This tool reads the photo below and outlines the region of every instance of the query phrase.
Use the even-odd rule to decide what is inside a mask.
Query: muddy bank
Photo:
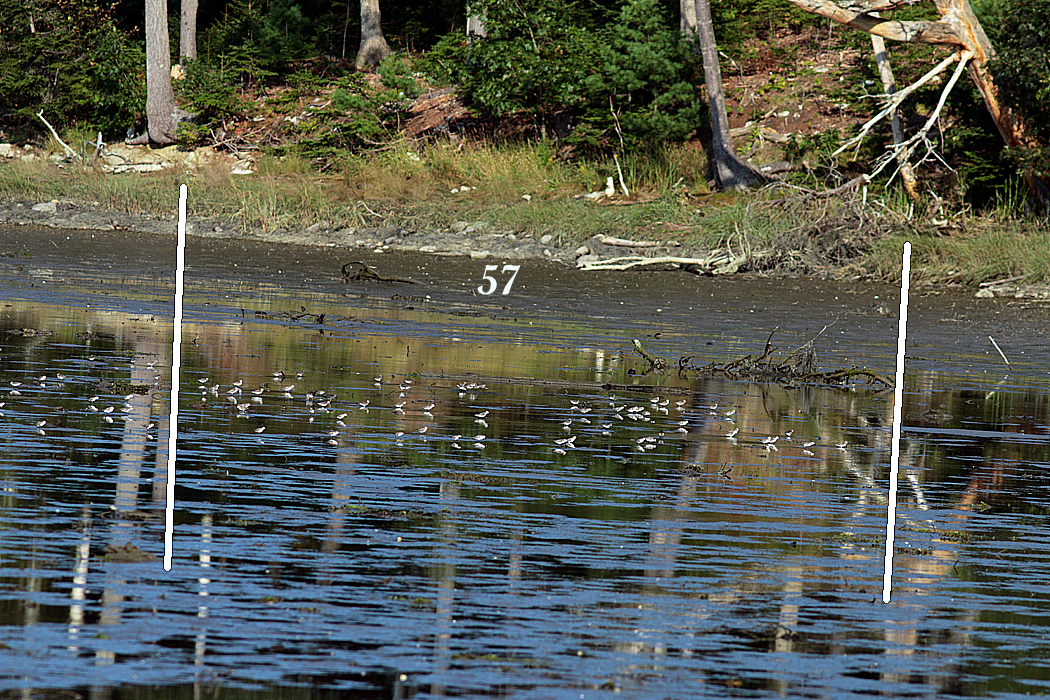
[[[418,230],[391,226],[368,228],[337,227],[321,221],[301,230],[275,229],[247,226],[242,219],[215,217],[189,216],[187,223],[187,235],[202,239],[256,242],[375,253],[410,252],[484,260],[545,260],[573,267],[586,263],[628,255],[650,257],[701,258],[710,257],[712,250],[673,244],[663,246],[634,248],[604,243],[605,237],[595,236],[583,242],[562,240],[549,234],[538,238],[528,233],[500,229],[484,221],[460,221],[445,229]],[[38,227],[69,230],[123,232],[173,237],[177,228],[176,215],[158,216],[111,211],[66,200],[24,201],[0,201],[0,233],[13,227]],[[1050,300],[1050,285],[1026,285],[1024,277],[982,283],[968,292],[979,298],[1001,297],[1039,304]],[[733,263],[720,269],[717,263],[705,271],[734,273]],[[818,275],[824,279],[835,279],[834,267]]]
[[[602,244],[596,237],[585,243],[563,242],[548,234],[538,238],[530,234],[499,229],[483,221],[460,221],[443,230],[418,230],[389,226],[370,228],[343,228],[320,222],[301,230],[267,230],[246,226],[242,220],[231,218],[190,216],[187,222],[187,235],[201,238],[224,239],[248,239],[260,242],[355,249],[379,252],[406,251],[477,259],[496,258],[507,260],[545,259],[572,265],[582,256],[612,257],[629,253],[632,249]],[[164,217],[112,212],[73,201],[0,201],[0,226],[34,226],[61,229],[103,231],[123,231],[169,236],[175,234],[177,226],[176,214]],[[644,249],[644,255],[673,255],[684,257],[704,255],[706,250],[690,250],[677,246]]]
[[[644,340],[646,349],[672,363],[689,354],[694,363],[731,360],[748,353],[760,353],[775,328],[774,345],[786,352],[817,336],[818,364],[822,370],[857,365],[883,373],[892,372],[900,289],[896,284],[773,278],[747,274],[706,277],[677,272],[581,271],[554,260],[534,260],[522,265],[509,294],[479,294],[486,265],[503,264],[510,258],[473,259],[403,251],[382,253],[345,246],[294,245],[228,237],[190,237],[187,247],[187,283],[205,309],[215,305],[252,311],[273,294],[292,294],[307,313],[345,314],[344,304],[365,298],[367,308],[393,306],[413,315],[421,309],[443,310],[452,317],[529,317],[544,325],[551,316],[599,318]],[[74,299],[83,306],[126,306],[120,298],[159,317],[169,314],[175,262],[174,236],[126,231],[84,231],[0,224],[0,299],[31,299],[47,304]],[[966,372],[1047,376],[1050,305],[1031,299],[977,298],[972,288],[925,287],[913,289],[909,311],[909,366],[915,370],[964,366]],[[410,278],[417,284],[343,280],[342,265],[357,259],[387,277]],[[993,336],[1014,365],[1007,368],[988,339]],[[605,345],[607,339],[584,340],[573,335],[573,343]],[[510,275],[495,271],[501,292]],[[634,356],[628,341],[613,344]]]

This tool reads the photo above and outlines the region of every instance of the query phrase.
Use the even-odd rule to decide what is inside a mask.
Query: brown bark
[[[146,68],[147,96],[146,101],[147,130],[140,136],[127,142],[130,144],[142,144],[169,145],[175,143],[176,105],[171,80],[166,2],[162,0],[145,0]]]
[[[192,60],[197,58],[196,35],[197,31],[196,27],[198,4],[198,0],[181,0],[180,46],[180,58]]]
[[[382,33],[379,0],[361,0],[361,42],[355,62],[356,70],[363,70],[376,66],[392,52]]]
[[[764,183],[766,178],[756,170],[738,158],[732,145],[716,43],[710,11],[709,0],[695,0],[694,4],[697,34],[702,58],[708,95],[712,134],[712,148],[711,167],[716,186],[720,189],[745,189]]]
[[[960,50],[968,50],[973,56],[968,65],[969,74],[982,96],[986,106],[1005,142],[1012,147],[1031,148],[1039,146],[1016,117],[999,100],[996,89],[986,66],[994,56],[994,50],[967,0],[932,0],[942,18],[938,21],[895,21],[874,16],[867,11],[882,8],[885,3],[858,8],[856,2],[838,4],[829,0],[788,0],[803,9],[871,34],[894,40],[940,44]],[[1032,191],[1043,203],[1050,202],[1050,189],[1047,182],[1036,173],[1028,172],[1023,174]]]

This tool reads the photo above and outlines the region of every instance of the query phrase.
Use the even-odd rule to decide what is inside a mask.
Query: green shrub
[[[1022,118],[1029,136],[1041,146],[1012,154],[1021,165],[1043,173],[1050,173],[1050,0],[998,0],[994,2],[986,2],[983,9],[990,19],[986,25],[998,56],[988,64],[1000,98]]]
[[[595,63],[598,49],[593,22],[575,3],[556,0],[523,0],[513,3],[496,0],[483,0],[471,4],[471,9],[484,17],[487,34],[468,43],[460,32],[447,35],[428,56],[429,71],[459,84],[461,94],[469,104],[484,113],[495,116],[527,112],[545,121],[564,108],[578,106],[583,100],[583,82],[580,78],[588,73]]]
[[[403,103],[389,89],[376,90],[369,85],[360,73],[352,73],[336,81],[328,104],[322,108],[308,110],[308,117],[297,122],[294,128],[295,145],[289,148],[292,152],[321,165],[345,159],[349,154],[374,147],[395,137],[397,123]]]
[[[628,0],[602,35],[597,60],[586,79],[586,105],[581,124],[573,136],[577,143],[607,147],[611,141],[618,148],[621,137],[627,150],[645,149],[657,143],[682,141],[702,123],[706,109],[696,86],[703,81],[699,58],[679,36],[677,22],[665,14],[657,0]]]
[[[398,99],[413,98],[423,93],[419,83],[412,74],[407,62],[395,55],[390,55],[379,64],[377,71],[384,87],[391,91]]]
[[[57,129],[78,125],[103,133],[107,137],[122,135],[145,103],[144,51],[115,26],[112,16],[113,7],[85,0],[66,0],[60,3],[45,3],[40,7],[31,7],[22,0],[0,0],[0,104],[0,120],[42,127],[35,115],[40,111]]]
[[[198,114],[198,120],[202,122],[244,114],[244,103],[238,98],[230,72],[206,59],[187,62],[184,66],[186,70],[186,78],[174,82],[180,105],[190,111]]]

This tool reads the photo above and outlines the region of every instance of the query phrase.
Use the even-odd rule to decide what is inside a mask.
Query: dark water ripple
[[[198,278],[189,304],[180,411],[173,568],[165,573],[158,557],[163,553],[170,331],[162,322],[167,291],[122,277],[109,291],[8,286],[0,326],[0,600],[0,690],[121,694],[279,696],[593,698],[797,697],[801,698],[1011,696],[1050,691],[1050,545],[1046,536],[1050,513],[1050,402],[1042,375],[1001,376],[953,324],[944,336],[921,335],[906,386],[893,603],[882,604],[891,397],[881,393],[644,376],[628,344],[633,336],[670,358],[701,348],[750,353],[779,321],[791,339],[812,335],[788,291],[726,287],[724,305],[707,308],[694,289],[647,289],[628,280],[625,296],[579,306],[581,292],[552,273],[521,280],[550,294],[488,303],[453,285],[416,302],[340,285],[288,291],[266,283],[227,289]],[[875,365],[888,364],[893,345],[875,332],[885,320],[855,314],[828,334],[829,358],[861,353]],[[831,286],[820,293],[815,316],[852,314]],[[271,314],[327,310],[325,326]],[[957,348],[951,361],[930,350],[939,342]],[[54,332],[37,338],[12,332],[29,326]],[[145,561],[118,561],[126,547]],[[644,388],[602,389],[605,382]]]

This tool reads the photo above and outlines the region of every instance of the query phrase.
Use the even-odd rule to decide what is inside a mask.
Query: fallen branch
[[[972,55],[969,51],[963,50],[959,57],[959,64],[952,76],[942,91],[940,98],[935,108],[920,131],[903,143],[895,144],[892,152],[882,157],[881,162],[871,174],[872,178],[888,165],[887,164],[895,159],[908,161],[920,141],[928,144],[927,134],[939,118],[948,95],[958,80]]]
[[[833,197],[853,190],[867,184],[871,179],[870,175],[862,174],[833,189],[817,192],[812,192],[808,195],[813,198],[824,198]]]
[[[871,176],[862,174],[837,187],[827,190],[817,191],[784,183],[779,183],[770,186],[780,189],[792,189],[798,192],[801,200],[830,198],[847,193],[865,185],[871,180]],[[776,199],[764,200],[765,205],[789,203],[796,200],[786,197]]]
[[[599,242],[605,245],[616,246],[640,248],[647,247],[657,247],[669,245],[658,241],[633,241],[626,239],[614,237],[602,234],[599,238]]]
[[[767,339],[763,354],[756,358],[749,354],[727,363],[712,363],[699,367],[689,364],[690,357],[681,357],[678,363],[680,376],[688,371],[704,377],[719,376],[742,381],[762,381],[792,384],[798,382],[816,382],[842,385],[853,382],[858,377],[864,378],[867,384],[881,385],[886,388],[892,388],[894,379],[873,371],[855,367],[820,372],[816,368],[816,357],[812,338],[778,362],[772,356],[776,349],[771,345],[773,334],[777,331],[775,327]],[[826,327],[816,337],[825,331]]]
[[[817,14],[862,31],[896,41],[954,45],[959,46],[961,42],[955,29],[948,21],[934,21],[920,20],[906,21],[885,19],[837,5],[829,0],[788,0],[793,4],[809,12]],[[871,9],[884,9],[880,4]]]
[[[43,122],[50,132],[55,140],[74,158],[81,159],[80,155],[75,152],[70,146],[63,142],[53,127],[43,116],[42,110],[37,113],[37,117]]]
[[[398,282],[403,283],[416,284],[417,282],[411,279],[392,276],[382,276],[374,269],[365,263],[360,261],[353,261],[342,264],[341,271],[344,283],[355,281]]]
[[[728,263],[733,261],[731,255],[724,251],[714,251],[706,258],[692,258],[668,256],[655,257],[633,256],[626,256],[591,262],[578,263],[578,268],[587,271],[607,270],[612,271],[624,271],[635,267],[648,265],[671,264],[682,267],[693,266],[708,269],[719,263]]]
[[[666,368],[666,361],[662,358],[656,357],[645,350],[638,339],[633,339],[632,343],[635,349],[649,364],[649,371],[664,371]]]

